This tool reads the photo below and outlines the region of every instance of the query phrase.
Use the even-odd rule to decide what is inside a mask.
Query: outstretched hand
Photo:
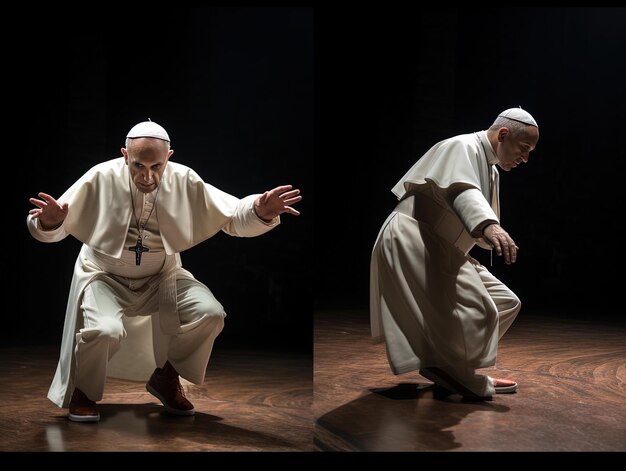
[[[292,190],[292,185],[284,185],[265,192],[254,201],[254,209],[258,217],[268,222],[281,214],[286,213],[297,216],[301,213],[290,206],[303,199],[299,196],[300,190]]]
[[[39,218],[42,229],[47,230],[51,230],[59,226],[66,219],[68,212],[68,203],[59,204],[53,197],[45,193],[41,192],[37,195],[43,199],[30,198],[29,202],[37,207],[30,210],[29,213],[33,218]]]
[[[483,230],[483,238],[495,248],[497,255],[501,256],[504,255],[505,264],[515,263],[519,248],[505,230],[498,224],[490,224]]]

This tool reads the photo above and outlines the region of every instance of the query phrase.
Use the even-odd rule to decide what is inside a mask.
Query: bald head
[[[174,151],[170,149],[169,142],[161,139],[148,137],[127,138],[126,148],[122,148],[121,151],[129,168],[131,178],[138,190],[144,193],[150,193],[156,189],[165,170],[168,161]]]
[[[503,170],[508,171],[522,164],[528,162],[530,152],[534,150],[537,144],[539,137],[539,132],[537,124],[533,117],[528,113],[520,108],[513,108],[500,113],[487,132],[487,136],[497,156],[499,165]]]

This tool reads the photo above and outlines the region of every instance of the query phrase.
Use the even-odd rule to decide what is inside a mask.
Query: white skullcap
[[[169,136],[163,127],[154,122],[150,121],[145,121],[135,125],[128,133],[126,137],[129,138],[133,138],[148,137],[155,138],[170,142]]]
[[[502,117],[520,122],[525,124],[537,127],[539,126],[531,114],[519,107],[520,108],[511,108],[504,111],[497,116]]]

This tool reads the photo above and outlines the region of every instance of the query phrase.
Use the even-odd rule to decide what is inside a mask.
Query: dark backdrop
[[[543,8],[355,9],[329,7],[307,8],[211,9],[82,13],[73,9],[65,22],[45,15],[7,17],[18,31],[5,38],[5,101],[8,105],[5,157],[5,181],[9,188],[9,270],[3,271],[5,295],[19,295],[13,308],[5,308],[6,328],[2,343],[55,343],[59,341],[73,263],[80,244],[70,239],[51,246],[32,240],[24,225],[28,197],[43,189],[58,196],[95,162],[118,156],[126,131],[147,116],[164,125],[173,138],[174,160],[192,166],[209,182],[240,197],[291,181],[304,191],[300,218],[284,217],[281,227],[256,239],[237,239],[221,234],[183,254],[183,264],[209,285],[228,311],[227,327],[217,342],[261,343],[286,348],[310,348],[312,300],[318,308],[367,308],[369,254],[380,226],[395,203],[390,188],[429,146],[452,135],[486,129],[500,110],[520,104],[538,119],[542,136],[529,164],[501,176],[502,222],[521,247],[520,261],[508,268],[497,258],[492,270],[519,294],[526,308],[568,316],[621,316],[621,225],[625,152],[622,127],[625,96],[626,9],[620,8]],[[317,222],[313,241],[313,171],[316,177]],[[486,263],[486,251],[475,250],[472,254]]]
[[[487,129],[502,109],[520,106],[532,113],[540,125],[540,140],[528,164],[509,173],[501,172],[502,224],[521,248],[518,264],[507,266],[496,256],[492,270],[521,297],[526,312],[536,311],[565,316],[622,316],[622,233],[624,174],[624,120],[626,77],[626,8],[457,8],[414,11],[388,8],[321,11],[316,17],[318,30],[323,34],[316,50],[319,56],[321,141],[317,160],[318,205],[323,211],[316,226],[316,309],[368,308],[369,256],[379,229],[396,202],[390,189],[423,153],[438,141],[457,134]],[[475,247],[471,254],[487,264],[488,252]]]
[[[5,101],[10,102],[12,131],[4,143],[12,148],[8,158],[18,173],[5,174],[16,189],[9,199],[12,242],[9,261],[20,275],[4,274],[8,294],[20,293],[15,310],[10,310],[2,343],[59,344],[73,267],[81,243],[70,237],[58,244],[43,244],[30,237],[25,224],[29,198],[44,190],[57,198],[93,164],[119,156],[127,132],[134,124],[149,118],[165,127],[172,140],[173,160],[190,166],[212,185],[239,197],[289,183],[301,189],[305,198],[296,206],[302,213],[301,217],[283,216],[281,225],[269,233],[253,239],[234,238],[222,233],[182,254],[183,265],[208,286],[227,311],[226,327],[215,345],[237,345],[311,351],[313,211],[314,96],[314,20],[312,8],[214,8],[154,10],[144,11],[123,10],[54,12],[14,17],[16,35],[7,39],[8,69]]]

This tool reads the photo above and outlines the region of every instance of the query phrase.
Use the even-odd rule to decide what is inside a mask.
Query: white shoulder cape
[[[442,141],[436,144],[423,155],[393,187],[392,192],[401,200],[405,195],[420,192],[425,193],[430,197],[435,199],[443,206],[450,207],[457,215],[470,234],[479,223],[492,222],[499,223],[499,209],[498,184],[492,190],[496,193],[491,195],[490,169],[497,174],[495,166],[497,159],[487,138],[485,130],[475,133],[460,135]],[[484,248],[489,248],[482,240],[476,238],[476,242]]]

